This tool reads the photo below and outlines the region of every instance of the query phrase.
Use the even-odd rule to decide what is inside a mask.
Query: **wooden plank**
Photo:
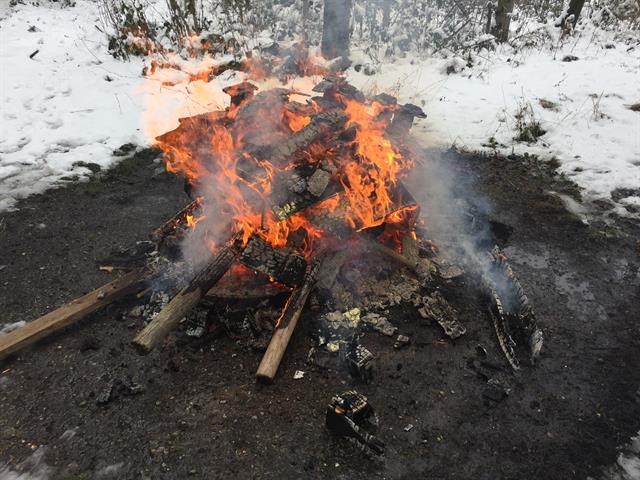
[[[67,326],[72,324],[129,293],[133,293],[141,288],[143,280],[148,272],[147,268],[141,268],[130,272],[95,290],[81,297],[76,299],[8,334],[0,337],[0,360]]]
[[[269,345],[258,368],[256,375],[257,381],[264,383],[272,383],[274,379],[294,330],[305,305],[310,292],[315,284],[320,266],[320,262],[317,258],[309,265],[304,282],[301,286],[295,289],[286,305],[282,315],[279,321],[279,325],[275,330]]]

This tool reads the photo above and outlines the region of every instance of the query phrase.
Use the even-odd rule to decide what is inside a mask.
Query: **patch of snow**
[[[640,113],[629,110],[628,105],[640,101],[640,48],[633,48],[620,41],[616,42],[610,32],[588,31],[570,39],[554,50],[548,45],[542,48],[515,50],[503,44],[494,52],[484,50],[473,58],[474,65],[470,69],[460,57],[416,59],[408,58],[379,65],[380,73],[370,76],[352,69],[348,72],[350,81],[366,92],[386,92],[399,97],[399,101],[414,103],[424,108],[428,118],[417,123],[411,131],[428,146],[447,148],[453,145],[467,150],[498,151],[505,154],[526,152],[544,159],[557,158],[561,163],[560,170],[584,189],[587,198],[611,198],[611,192],[619,188],[640,189]],[[546,132],[534,143],[516,142],[516,114],[522,106],[530,108],[533,116]],[[561,61],[566,55],[575,55],[579,60],[568,62]],[[617,210],[625,213],[621,202]]]
[[[106,36],[95,27],[100,24],[98,2],[79,0],[74,7],[62,7],[56,3],[46,3],[40,6],[20,4],[3,11],[0,21],[0,79],[1,130],[0,141],[0,211],[12,208],[17,200],[33,193],[41,192],[69,175],[86,176],[90,171],[75,162],[95,163],[106,168],[114,161],[112,151],[126,142],[140,143],[144,138],[139,123],[141,105],[132,92],[141,81],[142,60],[137,59],[127,62],[117,61],[108,53]]]

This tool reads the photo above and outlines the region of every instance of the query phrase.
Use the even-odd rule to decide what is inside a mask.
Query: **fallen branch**
[[[224,246],[220,250],[205,267],[194,276],[186,287],[179,292],[134,339],[132,343],[140,353],[146,354],[161,343],[170,331],[174,329],[190,310],[195,307],[198,303],[229,269],[242,250],[238,244],[242,235],[238,234]]]
[[[256,375],[257,380],[264,383],[272,383],[274,379],[294,330],[305,305],[308,297],[316,281],[317,276],[320,269],[321,261],[317,257],[308,267],[302,285],[294,290],[279,320],[279,324],[274,333],[267,349],[258,368]]]
[[[103,307],[128,294],[133,293],[142,288],[144,279],[150,271],[146,268],[141,268],[130,272],[97,289],[92,292],[80,297],[8,334],[0,337],[0,360],[67,326],[72,324]]]

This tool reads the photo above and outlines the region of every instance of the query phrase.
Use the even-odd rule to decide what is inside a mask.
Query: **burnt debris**
[[[383,442],[373,435],[370,431],[377,427],[377,418],[372,407],[365,396],[354,390],[350,390],[338,395],[334,396],[327,408],[325,422],[327,427],[333,434],[354,440],[362,445],[367,447],[377,454],[383,454],[385,446]]]

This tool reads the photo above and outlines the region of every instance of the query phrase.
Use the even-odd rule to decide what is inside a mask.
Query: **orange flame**
[[[353,139],[342,143],[323,140],[310,145],[284,165],[272,164],[260,154],[260,144],[276,145],[308,126],[314,114],[323,110],[313,100],[290,109],[276,102],[262,104],[253,101],[229,107],[224,111],[208,113],[180,120],[180,127],[159,137],[157,142],[164,152],[168,172],[182,173],[204,198],[201,217],[187,216],[187,225],[192,228],[207,218],[201,225],[206,229],[218,225],[232,225],[234,230],[243,232],[243,242],[247,242],[252,235],[258,235],[275,247],[293,246],[310,256],[318,241],[330,234],[311,220],[318,214],[335,213],[356,232],[385,223],[396,223],[405,228],[406,212],[399,211],[394,191],[400,177],[410,169],[412,161],[395,146],[385,132],[390,121],[392,107],[375,102],[362,102],[337,95],[347,115],[346,130],[354,130]],[[301,165],[314,166],[332,173],[332,183],[343,188],[341,192],[282,220],[272,210],[275,179]],[[212,249],[216,241],[205,236]]]

